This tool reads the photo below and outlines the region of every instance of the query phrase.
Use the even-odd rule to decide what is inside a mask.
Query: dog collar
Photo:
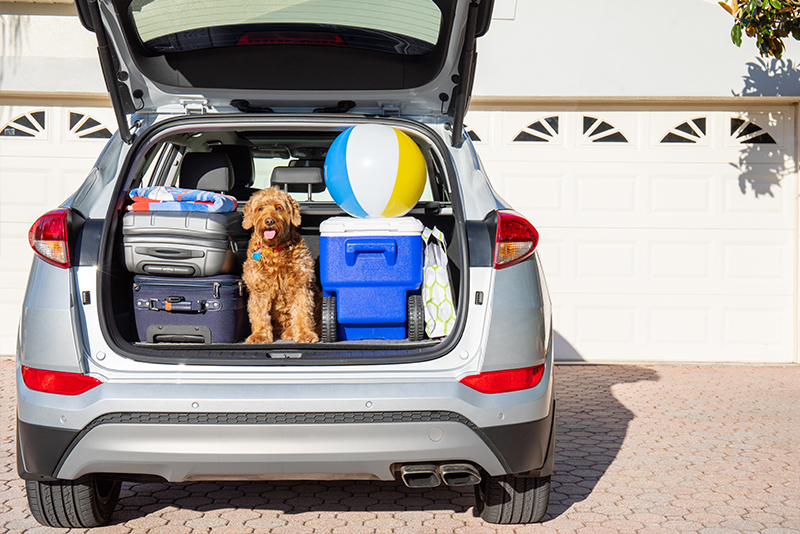
[[[252,259],[256,261],[260,260],[262,256],[262,250],[267,250],[273,253],[278,252],[286,248],[287,245],[283,245],[276,247],[265,247],[261,244],[258,249],[252,253]]]

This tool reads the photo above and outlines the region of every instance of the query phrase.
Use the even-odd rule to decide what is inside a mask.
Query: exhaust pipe
[[[400,472],[402,480],[407,487],[414,488],[430,488],[439,486],[441,482],[435,465],[431,464],[424,464],[420,465],[405,465],[400,468]]]
[[[478,484],[481,480],[480,474],[476,468],[469,464],[456,463],[452,464],[443,464],[439,466],[439,472],[444,483],[449,486],[468,486]]]

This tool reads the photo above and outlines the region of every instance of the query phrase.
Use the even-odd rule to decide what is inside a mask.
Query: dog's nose
[[[264,219],[264,224],[267,226],[271,226],[275,224],[275,220],[272,218],[268,218]]]

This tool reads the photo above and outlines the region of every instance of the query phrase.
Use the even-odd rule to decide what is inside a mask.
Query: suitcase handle
[[[397,257],[397,246],[396,242],[392,240],[380,241],[362,241],[350,239],[345,243],[345,261],[348,266],[354,266],[358,256],[362,254],[382,254],[388,265],[395,265]]]
[[[148,343],[197,343],[210,344],[212,337],[210,329],[206,326],[163,325],[149,325],[146,331],[146,338]]]
[[[149,310],[156,311],[163,311],[179,313],[197,313],[201,314],[207,312],[207,301],[203,300],[193,301],[187,301],[182,297],[177,297],[173,296],[162,299],[151,298],[147,300]],[[197,308],[194,307],[196,302]]]
[[[189,259],[195,257],[201,257],[204,255],[202,251],[198,251],[155,247],[137,247],[135,251],[136,253],[157,258],[166,259]]]

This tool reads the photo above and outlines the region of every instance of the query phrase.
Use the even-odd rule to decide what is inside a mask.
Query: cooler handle
[[[348,240],[345,245],[345,261],[348,266],[354,266],[358,255],[363,254],[382,254],[385,258],[387,265],[393,265],[396,263],[397,255],[397,246],[396,242],[391,240],[381,241],[368,241]]]

